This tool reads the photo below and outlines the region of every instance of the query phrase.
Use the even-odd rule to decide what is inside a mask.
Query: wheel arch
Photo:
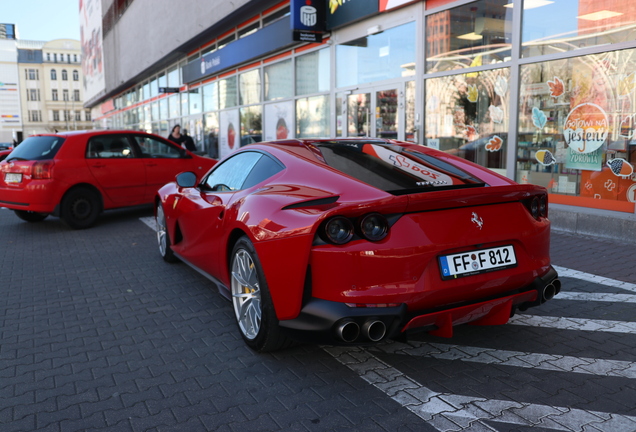
[[[73,191],[83,188],[88,189],[95,193],[98,198],[99,202],[99,213],[102,213],[104,210],[104,198],[101,190],[94,185],[89,183],[79,183],[73,185],[66,190],[62,195],[59,200],[52,214],[55,216],[60,217],[61,215],[61,204],[66,196]]]

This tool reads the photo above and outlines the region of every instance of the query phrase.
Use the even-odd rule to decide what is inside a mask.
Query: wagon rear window
[[[356,142],[337,141],[318,145],[327,164],[346,174],[377,188],[396,195],[419,193],[429,190],[435,190],[485,186],[482,181],[446,162],[425,154],[405,149],[399,146],[375,142]]]

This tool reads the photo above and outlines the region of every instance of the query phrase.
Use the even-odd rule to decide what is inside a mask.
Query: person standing
[[[172,130],[169,136],[168,135],[168,140],[169,140],[177,144],[182,147],[186,139],[186,137],[185,136],[181,134],[181,128],[179,124],[176,124],[172,129]]]
[[[192,137],[188,135],[188,131],[184,127],[183,131],[183,135],[184,139],[183,146],[188,150],[193,152],[197,150],[196,146]]]

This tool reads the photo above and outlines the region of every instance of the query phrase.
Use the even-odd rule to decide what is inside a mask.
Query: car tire
[[[159,251],[164,261],[171,263],[177,262],[178,260],[171,248],[171,241],[167,229],[163,207],[159,202],[156,207],[156,215],[155,219],[156,223],[156,232]]]
[[[47,213],[42,213],[30,211],[20,210],[14,210],[16,216],[25,221],[33,223],[42,221],[50,215]]]
[[[281,349],[291,345],[291,340],[282,334],[261,265],[252,243],[247,237],[241,237],[234,246],[232,253],[230,266],[232,302],[237,324],[242,337],[246,344],[252,349],[258,352],[269,352]]]
[[[73,229],[83,229],[88,228],[94,225],[101,211],[100,198],[98,194],[90,189],[83,187],[79,187],[68,192],[63,198],[61,204],[61,219],[66,225]]]

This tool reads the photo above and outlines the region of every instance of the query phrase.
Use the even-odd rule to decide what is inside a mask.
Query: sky
[[[80,40],[79,19],[79,0],[0,0],[0,23],[16,24],[18,36],[20,40],[49,41],[57,39],[71,39]]]

